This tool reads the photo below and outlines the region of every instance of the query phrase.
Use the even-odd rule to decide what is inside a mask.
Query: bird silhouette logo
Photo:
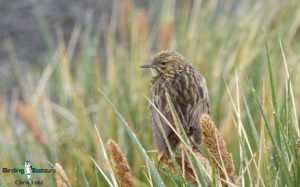
[[[25,168],[24,166],[25,173],[28,179],[31,179],[32,168],[31,163],[30,161],[26,161],[25,164]]]

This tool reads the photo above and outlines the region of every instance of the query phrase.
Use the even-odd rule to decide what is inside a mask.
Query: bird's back
[[[151,89],[151,100],[157,109],[152,106],[150,106],[151,118],[156,145],[159,152],[166,151],[166,146],[160,127],[160,123],[168,137],[173,133],[166,121],[161,116],[157,110],[158,109],[165,118],[169,121],[172,126],[174,126],[173,118],[166,97],[166,92],[168,93],[179,117],[187,135],[192,136],[197,144],[201,144],[201,131],[199,121],[202,114],[209,112],[209,104],[207,90],[205,80],[193,67],[187,64],[179,69],[167,73],[152,80]]]

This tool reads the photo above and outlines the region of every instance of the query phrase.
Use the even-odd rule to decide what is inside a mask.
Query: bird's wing
[[[200,119],[202,115],[202,114],[206,113],[209,114],[209,98],[206,83],[205,79],[203,77],[199,77],[201,78],[199,82],[200,82],[199,88],[195,90],[196,98],[195,103],[193,107],[192,106],[189,112],[188,110],[189,119],[188,123],[190,126],[189,128],[192,133],[194,139],[197,144],[199,144],[201,143],[202,133],[201,135]]]
[[[150,109],[152,126],[155,143],[159,154],[160,154],[167,150],[167,146],[164,139],[163,135],[162,130],[163,129],[166,135],[166,137],[168,137],[171,131],[171,129],[167,123],[167,122],[161,115],[162,114],[172,125],[172,117],[168,105],[167,107],[167,102],[166,97],[162,96],[164,95],[158,96],[153,94],[155,93],[151,93],[151,99],[154,105],[155,106],[150,105]],[[159,110],[161,114],[157,111],[158,110]]]

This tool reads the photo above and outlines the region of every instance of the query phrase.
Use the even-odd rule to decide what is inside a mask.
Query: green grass
[[[242,186],[295,186],[300,183],[300,163],[296,149],[296,140],[299,136],[299,115],[300,77],[299,73],[300,47],[300,1],[292,0],[283,2],[263,1],[240,2],[236,10],[232,11],[232,0],[218,6],[217,1],[194,1],[193,6],[189,6],[190,1],[184,1],[176,5],[173,0],[163,2],[160,8],[150,5],[149,10],[143,11],[136,9],[132,1],[127,7],[125,1],[119,4],[121,11],[128,12],[119,23],[119,16],[113,13],[111,23],[95,25],[88,23],[86,28],[75,25],[70,42],[63,39],[63,30],[58,26],[56,30],[56,37],[52,39],[47,31],[49,26],[42,16],[38,17],[49,51],[43,70],[24,72],[18,68],[18,60],[11,45],[9,52],[19,89],[8,96],[0,96],[0,167],[17,168],[27,160],[41,168],[53,167],[48,163],[58,163],[64,168],[72,186],[107,186],[114,184],[115,170],[108,167],[94,125],[99,131],[106,150],[108,139],[114,139],[127,157],[136,186],[168,186],[181,185],[192,186],[183,180],[182,173],[177,169],[177,176],[162,168],[157,169],[157,160],[149,117],[149,101],[144,96],[149,97],[150,73],[137,67],[146,62],[166,44],[163,37],[170,36],[169,47],[187,57],[206,78],[210,96],[211,116],[225,140],[228,151],[232,153],[237,175]],[[17,98],[22,98],[31,111],[29,118],[36,120],[46,141],[45,145],[39,142],[15,109]],[[194,163],[198,181],[204,186],[218,186],[216,170],[211,177],[207,177],[198,161],[192,155],[189,159]],[[12,186],[18,177],[16,174],[0,174],[0,185]],[[55,185],[55,178],[51,175],[39,175],[49,187]],[[189,148],[189,142],[183,135],[182,139]],[[207,155],[206,147],[201,145],[201,150]],[[77,45],[78,52],[74,53]]]

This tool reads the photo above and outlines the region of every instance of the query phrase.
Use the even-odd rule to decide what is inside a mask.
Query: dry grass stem
[[[32,110],[29,106],[27,106],[21,102],[19,100],[16,104],[16,109],[17,113],[26,125],[30,133],[31,132],[33,134],[37,142],[38,142],[43,145],[46,143],[45,135],[44,134],[41,130],[39,126],[36,118],[33,111]]]
[[[221,134],[217,129],[214,123],[211,119],[208,114],[203,114],[200,121],[201,129],[202,127],[203,140],[207,146],[214,159],[211,159],[216,163],[214,163],[218,168],[219,173],[221,178],[225,180],[226,180],[226,176],[227,174],[228,176],[234,184],[239,185],[238,177],[237,177],[235,173],[235,169],[231,155],[227,152],[224,140]],[[226,172],[226,174],[225,174],[221,167],[219,166],[223,166],[223,162]]]
[[[144,10],[137,10],[136,15],[137,31],[138,37],[141,39],[145,39],[145,36],[146,38],[148,32],[148,28],[146,14]]]
[[[298,152],[298,157],[300,160],[300,137],[298,137],[296,144],[297,154]]]
[[[55,176],[57,187],[66,187],[70,186],[70,183],[64,170],[60,164],[58,163],[56,163],[55,166],[56,171]]]
[[[125,46],[127,45],[128,38],[128,30],[127,32],[128,26],[128,18],[130,10],[131,4],[131,0],[123,0],[123,1],[120,14],[119,27],[119,31],[121,43]]]
[[[130,168],[129,166],[126,158],[121,151],[117,143],[116,144],[113,140],[109,140],[108,143],[109,148],[111,153],[113,164],[114,168],[115,167],[119,181],[122,187],[133,187],[134,185],[132,177],[130,173]]]
[[[161,49],[164,50],[169,49],[170,47],[172,36],[173,27],[173,23],[171,21],[167,21],[162,27],[161,32]]]
[[[195,178],[195,173],[194,175],[193,169],[191,165],[186,158],[184,162],[183,161],[182,156],[176,156],[175,158],[180,168],[183,173],[183,175],[187,181],[193,184],[197,184],[197,182]],[[199,159],[201,163],[204,167],[207,172],[207,173],[211,173],[211,167],[208,160],[202,155],[198,152],[195,152],[196,155]],[[165,167],[169,169],[173,174],[176,174],[176,170],[174,165],[172,162],[168,162],[168,159],[165,157],[163,157],[161,161]]]

